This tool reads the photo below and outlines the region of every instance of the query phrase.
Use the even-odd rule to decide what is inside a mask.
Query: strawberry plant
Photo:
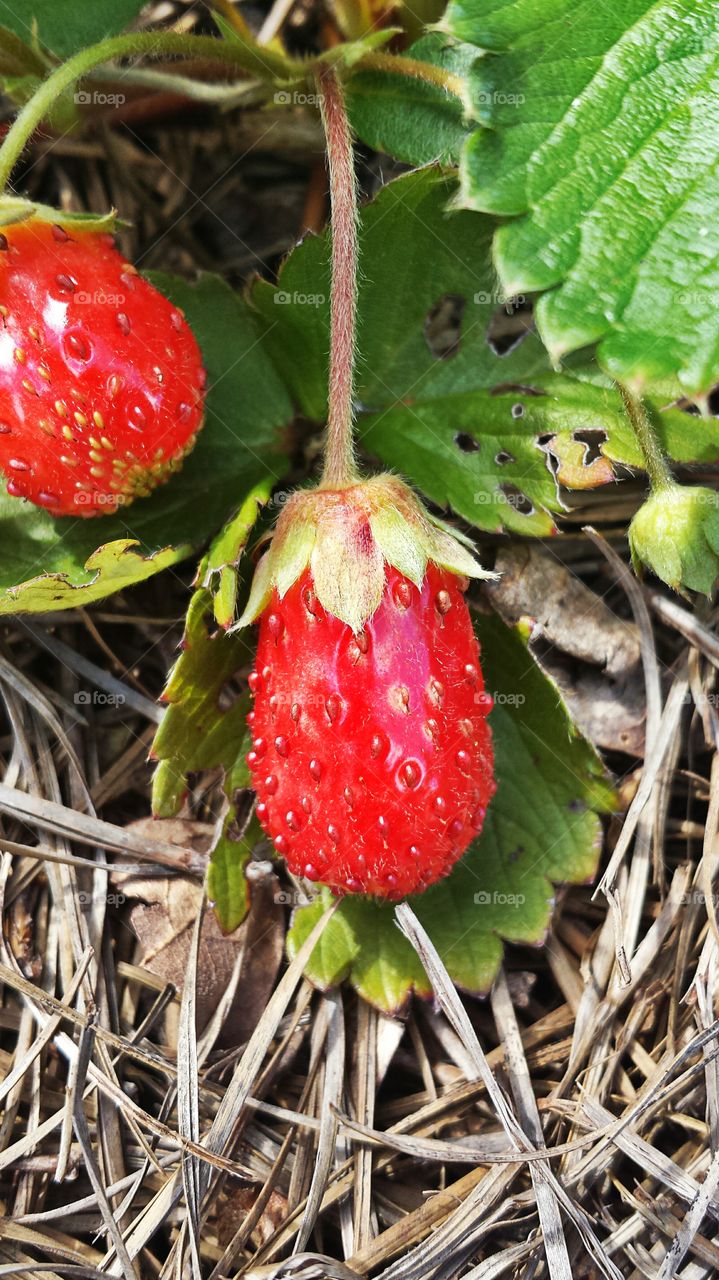
[[[719,499],[709,485],[684,483],[686,469],[717,463],[719,434],[711,395],[719,374],[714,295],[719,248],[714,212],[717,141],[711,104],[719,46],[717,5],[706,1],[680,17],[670,0],[600,11],[561,0],[454,0],[416,20],[403,7],[335,5],[333,37],[298,55],[276,38],[259,41],[233,4],[218,3],[202,33],[141,27],[139,3],[81,5],[68,23],[61,4],[32,0],[29,24],[10,15],[0,33],[0,77],[18,110],[0,148],[0,463],[0,613],[52,613],[90,604],[186,561],[198,562],[181,653],[166,682],[166,713],[153,745],[155,813],[177,814],[193,780],[217,772],[207,892],[223,928],[234,930],[248,909],[247,864],[274,857],[298,899],[287,941],[295,955],[334,894],[339,904],[306,968],[321,988],[347,977],[369,1001],[393,1011],[430,986],[419,959],[394,923],[393,904],[408,896],[454,981],[475,992],[490,987],[506,941],[540,942],[549,926],[556,885],[592,877],[601,847],[602,816],[618,804],[608,770],[534,654],[536,618],[509,627],[492,610],[496,550],[510,539],[551,537],[560,548],[574,498],[646,474],[650,497],[618,521],[634,564],[679,592],[711,594],[719,571]],[[329,215],[287,255],[239,286],[232,269],[193,277],[137,270],[114,246],[115,213],[44,205],[23,194],[23,158],[33,138],[59,127],[82,139],[94,103],[117,82],[197,106],[306,117],[321,139],[329,171]],[[407,168],[357,200],[357,143]]]

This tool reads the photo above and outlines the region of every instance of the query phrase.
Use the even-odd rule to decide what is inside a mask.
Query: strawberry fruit
[[[0,237],[0,462],[9,495],[26,498],[55,515],[91,516],[112,511],[164,482],[180,465],[202,423],[204,372],[197,343],[182,314],[126,261],[106,231],[59,224],[32,216],[3,227]]]
[[[294,874],[327,884],[335,893],[362,892],[397,901],[446,875],[481,828],[494,787],[492,747],[487,715],[492,703],[483,686],[478,647],[463,593],[467,574],[484,575],[468,551],[423,511],[414,495],[394,477],[381,477],[339,489],[297,493],[282,513],[271,549],[260,563],[248,606],[239,624],[261,617],[256,663],[249,682],[256,701],[249,718],[254,741],[248,759],[258,796],[257,817]]]

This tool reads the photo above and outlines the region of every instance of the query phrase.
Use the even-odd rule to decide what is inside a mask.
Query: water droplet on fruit
[[[266,817],[267,813],[267,805],[263,802],[259,802],[256,806],[256,811],[257,817],[261,820]]]
[[[343,797],[348,807],[351,808],[353,804],[353,799],[354,799],[352,791],[350,787],[346,786],[343,791]]]
[[[0,422],[0,434],[12,434],[12,428],[8,424],[4,422]]]
[[[469,663],[464,666],[464,673],[465,677],[470,684],[476,683],[478,676],[478,668],[473,664]]]
[[[267,743],[263,738],[258,737],[253,740],[252,745],[254,752],[259,760],[262,758],[266,752],[267,748]]]
[[[289,846],[289,842],[286,837],[282,835],[279,835],[274,838],[273,843],[277,851],[283,856],[287,853]]]
[[[464,826],[462,819],[456,818],[449,824],[448,830],[448,834],[451,838],[455,838],[462,834]]]
[[[304,795],[301,799],[301,806],[304,812],[311,815],[312,809],[312,803],[310,798],[308,795]]]
[[[415,788],[419,783],[421,779],[421,767],[415,761],[409,760],[400,766],[399,774],[401,779],[408,788]]]
[[[267,626],[276,644],[285,630],[284,623],[280,616],[274,613],[270,613],[267,618]]]
[[[261,679],[259,675],[255,670],[248,676],[248,686],[252,693],[257,693],[261,686]]]
[[[131,328],[130,320],[125,312],[117,312],[116,319],[120,331],[126,336],[130,334]]]
[[[181,331],[183,327],[183,318],[180,312],[174,310],[170,315],[170,323],[176,331]]]
[[[395,888],[397,886],[398,882],[397,876],[393,873],[389,873],[382,877],[382,883],[386,886],[391,889]]]
[[[381,815],[378,819],[378,826],[384,839],[388,836],[390,828],[390,824],[385,815]]]
[[[68,234],[62,226],[58,224],[52,224],[51,230],[54,238],[58,243],[66,242],[69,238]]]
[[[451,599],[450,594],[446,589],[441,589],[436,595],[435,600],[436,608],[441,615],[446,615],[451,607]]]
[[[291,707],[290,713],[292,720],[296,723],[298,722],[301,714],[301,707],[298,702],[294,702]]]
[[[316,759],[312,759],[309,763],[309,770],[310,774],[315,781],[319,782],[322,776],[323,771],[323,767],[320,761]]]
[[[273,694],[269,700],[269,706],[272,717],[275,718],[279,702],[277,695]]]
[[[278,780],[276,776],[271,774],[264,779],[264,787],[268,795],[272,795],[276,793],[278,785]]]
[[[480,830],[483,824],[486,813],[486,806],[479,805],[475,810],[471,818],[471,824],[475,830]]]
[[[21,488],[15,480],[11,479],[7,481],[6,490],[10,496],[24,496]]]
[[[286,821],[290,829],[297,832],[301,830],[301,823],[298,815],[294,810],[289,810],[286,815]]]
[[[456,754],[455,759],[458,766],[462,772],[469,773],[471,768],[471,758],[470,753],[463,749],[460,749]]]
[[[394,584],[392,594],[395,605],[399,608],[405,610],[410,606],[412,599],[412,590],[410,584],[406,581],[402,580]]]
[[[41,491],[38,496],[38,501],[44,505],[53,506],[57,504],[59,500],[57,495],[48,491]]]
[[[9,460],[8,465],[12,470],[19,472],[25,472],[30,470],[30,467],[28,463],[21,459],[13,458]]]
[[[259,758],[255,751],[250,751],[246,756],[246,761],[250,769],[256,768],[260,762]]]
[[[436,719],[432,718],[429,718],[425,723],[424,728],[426,735],[434,742],[439,732],[439,725]]]
[[[420,859],[422,855],[420,849],[416,845],[412,844],[409,848],[409,852],[410,856],[414,859]]]
[[[281,735],[275,738],[275,744],[274,744],[278,754],[282,757],[287,757],[289,750],[289,745],[286,738]]]
[[[330,823],[327,827],[327,833],[329,837],[336,846],[340,842],[341,835],[339,828],[334,824]]]
[[[346,889],[350,892],[362,892],[363,888],[362,884],[356,877],[348,877],[345,881]]]
[[[191,406],[185,401],[179,403],[178,408],[178,417],[183,421],[189,418],[192,411]]]
[[[342,700],[338,694],[332,694],[325,700],[325,711],[331,724],[335,723],[338,719],[342,710]]]
[[[306,863],[303,869],[303,876],[308,879],[314,881],[318,880],[320,874],[317,868],[311,863]]]
[[[56,282],[60,290],[67,293],[74,293],[78,283],[76,279],[69,275],[63,273],[56,276]]]
[[[112,374],[108,380],[107,387],[110,398],[114,399],[123,385],[123,378],[116,374]]]
[[[384,759],[388,752],[390,744],[388,737],[384,733],[378,732],[372,738],[370,748],[371,756],[375,759]]]
[[[64,343],[67,355],[75,359],[82,361],[87,361],[90,356],[90,350],[87,341],[81,336],[72,332],[70,332],[65,335]]]
[[[272,669],[269,665],[265,665],[262,669],[261,674],[263,680],[268,681],[272,673]]]
[[[433,807],[436,813],[441,817],[445,815],[447,808],[447,803],[444,797],[438,794],[433,801]]]

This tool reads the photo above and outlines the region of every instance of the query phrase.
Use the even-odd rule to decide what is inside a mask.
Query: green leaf
[[[22,4],[3,5],[2,19],[5,26],[29,43],[34,41],[35,35],[41,45],[62,57],[67,57],[85,47],[120,32],[135,19],[143,6],[143,0],[74,0],[23,0]]]
[[[57,519],[20,500],[0,495],[0,536],[4,550],[0,567],[0,613],[70,608],[102,597],[175,563],[213,534],[238,506],[238,499],[258,484],[275,483],[287,465],[279,443],[280,432],[293,415],[290,399],[259,339],[256,323],[245,302],[217,277],[205,276],[195,285],[157,274],[152,278],[185,312],[201,346],[209,380],[205,425],[181,471],[149,498],[136,501],[116,515],[87,520]]]
[[[236,808],[232,804],[224,821],[222,830],[211,852],[207,878],[207,894],[221,928],[226,933],[232,932],[242,923],[249,906],[249,889],[245,872],[248,863],[258,842],[265,838],[258,821],[253,817],[240,837],[232,838],[232,830],[236,820]]]
[[[159,763],[153,781],[153,811],[155,816],[166,817],[176,814],[182,802],[188,773],[221,766],[230,771],[246,736],[246,717],[249,707],[249,695],[245,693],[234,699],[226,710],[220,705],[223,690],[249,658],[246,640],[242,634],[215,633],[208,628],[212,613],[212,593],[204,586],[194,593],[188,611],[182,651],[168,678],[163,698],[169,704],[154,740],[152,754]]]
[[[464,105],[456,96],[417,78],[377,71],[360,71],[347,84],[347,100],[352,127],[361,139],[378,151],[387,153],[409,164],[422,165],[436,160],[444,164],[457,164],[462,145],[469,133],[469,128],[464,119]],[[466,76],[477,57],[476,47],[453,43],[437,32],[423,37],[408,50],[406,56],[442,68],[459,76]]]
[[[543,535],[553,531],[552,513],[562,509],[556,478],[548,463],[547,450],[554,438],[563,461],[562,475],[577,488],[613,479],[612,467],[584,467],[586,444],[575,440],[574,432],[594,431],[607,459],[640,466],[636,445],[612,382],[588,358],[560,375],[553,371],[537,334],[529,332],[502,356],[488,343],[489,324],[498,313],[507,321],[491,258],[496,222],[469,212],[446,213],[456,185],[435,170],[421,170],[390,183],[362,212],[357,431],[361,444],[385,464],[400,471],[438,504],[452,509],[479,528]],[[329,278],[327,239],[307,238],[285,262],[277,288],[260,281],[252,297],[265,322],[267,341],[304,416],[322,421],[326,413]],[[714,458],[719,450],[719,426],[673,410],[657,415],[657,428],[676,458]],[[443,359],[427,335],[445,307],[451,340],[453,311],[458,317],[454,347],[448,342]]]
[[[448,878],[410,901],[456,982],[468,991],[487,991],[502,959],[504,941],[540,943],[548,927],[556,881],[583,882],[594,874],[601,840],[600,812],[610,811],[615,801],[597,754],[575,729],[554,685],[539,671],[519,634],[492,617],[479,620],[485,679],[496,700],[491,722],[494,737],[498,790],[490,806],[482,835]],[[307,967],[307,975],[323,989],[346,977],[369,1002],[392,1012],[401,1007],[413,989],[427,995],[430,987],[412,948],[395,925],[391,905],[348,895],[329,924]],[[294,955],[331,898],[326,889],[310,905],[296,910],[288,940],[289,954]]]
[[[452,0],[444,24],[457,37],[492,52],[475,64],[469,80],[479,126],[465,145],[462,161],[462,204],[511,219],[496,232],[495,261],[507,292],[547,291],[536,306],[537,326],[554,358],[597,341],[599,359],[610,373],[643,388],[664,383],[692,395],[711,388],[719,373],[715,309],[719,278],[719,192],[715,178],[719,159],[719,118],[714,108],[719,85],[719,47],[716,2],[704,0],[680,8],[671,0],[625,0],[621,5],[599,6],[589,0]]]

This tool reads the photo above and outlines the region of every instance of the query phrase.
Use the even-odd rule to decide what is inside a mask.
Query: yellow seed
[[[104,478],[104,470],[100,467],[95,466],[90,468],[90,473],[93,477],[98,478]]]
[[[61,462],[70,467],[75,467],[78,465],[77,460],[66,455],[61,455]]]
[[[28,332],[35,341],[39,341],[40,335],[38,329],[33,326],[28,327]]]
[[[59,415],[63,417],[67,416],[67,408],[64,402],[60,400],[57,400],[54,405],[55,410]]]
[[[104,428],[104,420],[102,416],[98,411],[93,411],[93,420],[97,428],[102,431]]]
[[[91,447],[96,449],[100,448],[100,443],[98,439],[93,436],[89,436],[89,443]]]
[[[23,379],[22,384],[23,388],[29,393],[36,394],[35,388],[31,382],[27,379]]]
[[[72,442],[75,438],[73,434],[72,430],[66,423],[62,428],[62,434],[65,439]]]
[[[8,308],[4,305],[0,305],[0,316],[6,318],[8,314]]]
[[[83,428],[87,426],[87,420],[86,416],[79,411],[75,411],[74,418],[78,426]]]
[[[38,365],[38,374],[45,380],[49,382],[51,379],[51,375],[49,370],[43,365]]]
[[[39,419],[37,424],[39,429],[49,436],[53,436],[55,434],[54,429],[50,423],[45,419]]]
[[[98,463],[103,461],[103,455],[96,450],[90,450],[89,456],[92,461]]]
[[[163,448],[158,448],[155,452],[155,458],[159,460],[163,458],[164,452]]]
[[[26,361],[26,356],[24,350],[18,347],[16,347],[14,351],[15,358],[18,363],[24,364]]]
[[[114,451],[114,445],[106,436],[102,436],[100,442],[103,448],[109,451]]]

